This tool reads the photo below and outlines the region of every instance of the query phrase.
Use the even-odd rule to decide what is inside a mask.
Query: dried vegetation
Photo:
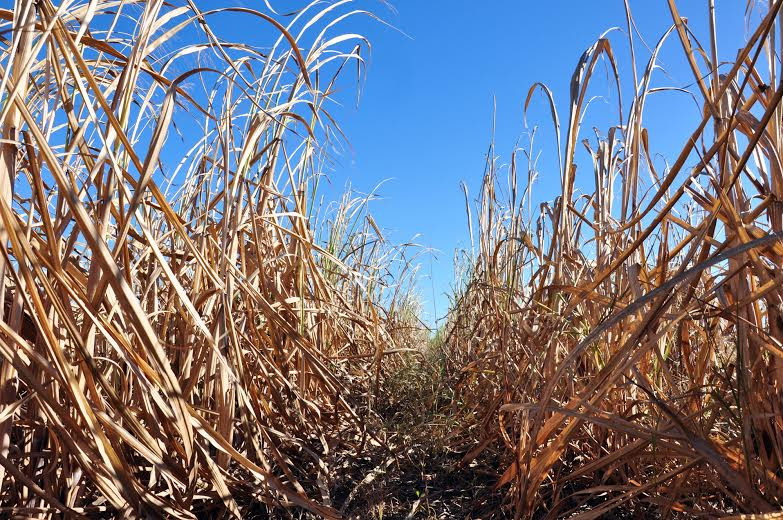
[[[363,65],[368,42],[348,28],[354,17],[371,16],[349,1],[301,3],[290,13],[277,13],[271,6],[203,8],[195,2],[18,0],[0,11],[0,241],[0,309],[0,516],[39,517],[452,517],[595,518],[636,514],[666,518],[773,512],[783,505],[783,86],[781,75],[783,0],[765,4],[735,62],[719,64],[713,0],[705,2],[711,32],[697,39],[670,0],[671,25],[637,71],[638,39],[601,38],[581,56],[572,80],[571,105],[562,127],[550,90],[539,83],[529,90],[525,108],[540,94],[552,106],[561,186],[560,196],[534,213],[531,201],[537,163],[516,149],[506,168],[491,148],[470,231],[472,243],[445,328],[431,341],[418,320],[411,249],[389,245],[367,210],[368,198],[351,195],[324,207],[318,189],[343,134],[329,111]],[[658,51],[675,44],[693,74],[693,89],[703,111],[691,135],[673,162],[659,172],[643,115],[654,88]],[[593,138],[581,141],[589,87],[601,62],[618,92],[633,93],[618,106],[618,120]],[[612,45],[627,45],[634,62],[628,71],[615,62]],[[575,167],[583,144],[591,161]],[[632,13],[628,9],[627,34],[634,34]]]

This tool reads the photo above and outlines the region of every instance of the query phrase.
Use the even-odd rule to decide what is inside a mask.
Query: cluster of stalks
[[[571,106],[563,132],[555,115],[561,190],[555,202],[531,211],[530,181],[536,176],[536,162],[515,151],[507,168],[491,153],[474,216],[475,244],[444,335],[449,370],[456,380],[454,408],[461,426],[452,443],[466,453],[463,464],[475,464],[490,453],[504,460],[497,475],[509,509],[517,517],[598,518],[615,508],[656,511],[665,518],[682,513],[689,517],[779,511],[783,503],[783,150],[782,1],[770,2],[731,64],[718,63],[714,1],[706,2],[711,34],[696,38],[672,0],[668,1],[672,25],[651,50],[648,64],[637,72],[635,36],[625,41],[632,57],[632,99],[619,104],[619,120],[595,139],[580,140],[589,84],[599,62],[605,62],[619,94],[625,91],[609,38],[602,37],[582,55],[572,79]],[[645,104],[653,94],[658,52],[665,44],[680,47],[703,112],[690,124],[681,113],[668,113],[672,125],[692,124],[693,133],[667,168],[656,170],[653,148],[656,138],[645,129]],[[583,145],[592,159],[592,171],[576,170],[577,149]],[[553,96],[544,85],[530,89],[525,106],[540,92],[555,111]],[[627,35],[636,32],[629,9]]]
[[[368,197],[347,196],[332,206],[322,206],[318,186],[342,133],[329,111],[335,94],[351,84],[346,74],[363,68],[364,37],[341,30],[347,19],[367,14],[347,1],[301,3],[281,14],[269,6],[204,8],[192,0],[71,1],[15,0],[13,8],[0,8],[0,487],[0,517],[123,517],[294,516],[293,509],[318,517],[337,518],[357,491],[338,498],[336,482],[370,446],[383,451],[385,435],[371,409],[386,388],[383,371],[414,368],[407,353],[424,346],[407,249],[389,246],[367,210]],[[609,38],[602,37],[582,55],[574,74],[567,126],[561,129],[552,94],[543,84],[530,88],[525,105],[541,93],[554,113],[561,195],[534,215],[531,189],[537,165],[515,150],[506,171],[492,149],[477,205],[475,242],[446,327],[438,337],[451,402],[445,444],[464,453],[463,465],[496,473],[507,511],[518,517],[598,518],[615,508],[710,517],[741,512],[766,513],[783,507],[783,69],[783,0],[770,1],[733,63],[719,63],[713,0],[707,2],[710,34],[698,40],[670,0],[672,27],[657,41],[644,68],[637,70],[633,17],[626,10],[632,84],[622,83]],[[692,77],[702,116],[674,162],[658,169],[644,117],[663,45],[677,45]],[[592,141],[580,141],[593,73],[603,61],[616,80],[619,120]],[[575,166],[583,144],[594,169],[588,179]]]
[[[333,93],[351,83],[343,74],[362,69],[363,37],[339,31],[346,19],[365,13],[346,2],[301,4],[294,12],[276,13],[270,5],[213,8],[197,2],[18,0],[0,11],[0,87],[2,134],[0,146],[0,301],[5,314],[0,323],[0,516],[81,518],[99,516],[190,518],[226,514],[239,518],[297,507],[325,519],[338,516],[331,497],[335,465],[378,440],[366,427],[366,411],[387,350],[394,351],[395,334],[386,324],[412,323],[402,307],[409,284],[390,282],[408,279],[408,265],[398,249],[388,247],[360,198],[348,198],[337,209],[321,211],[316,187],[341,131],[328,112]],[[247,40],[265,37],[262,48]]]

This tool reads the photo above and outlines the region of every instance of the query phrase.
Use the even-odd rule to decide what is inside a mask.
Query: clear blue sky
[[[357,0],[341,7],[341,14],[357,8],[371,10],[395,29],[367,17],[352,17],[334,31],[364,34],[372,45],[360,102],[356,105],[355,82],[344,81],[346,90],[336,96],[343,104],[330,107],[351,145],[338,154],[328,182],[319,188],[326,201],[338,199],[349,181],[354,189],[367,193],[386,180],[377,193],[382,197],[371,205],[372,213],[390,240],[399,244],[419,235],[415,242],[438,251],[437,256],[423,256],[419,287],[428,323],[445,315],[453,277],[454,251],[469,246],[467,219],[460,181],[467,183],[472,200],[480,184],[493,127],[493,99],[496,104],[495,135],[496,151],[501,163],[508,163],[516,143],[526,144],[528,131],[523,121],[523,103],[534,82],[544,83],[553,91],[563,127],[568,123],[570,79],[581,54],[604,32],[615,27],[609,37],[621,75],[624,110],[627,114],[633,88],[623,0],[482,0],[389,0],[394,10],[381,0]],[[696,95],[666,92],[653,95],[647,101],[644,120],[658,173],[665,171],[667,159],[671,163],[701,118],[699,93],[675,33],[662,48],[653,87],[685,87]],[[536,95],[528,112],[528,127],[538,126],[535,152],[540,154],[534,202],[550,201],[558,194],[560,181],[549,108],[542,95]],[[638,73],[640,77],[651,54],[644,44],[653,47],[673,22],[666,0],[627,0],[644,43],[635,35]],[[599,64],[587,95],[601,97],[590,105],[580,138],[594,138],[593,126],[603,133],[618,122],[615,92],[608,65]],[[746,39],[746,0],[716,0],[720,61],[731,62]],[[219,33],[227,39],[263,46],[279,35],[267,24],[233,26],[248,22],[240,17],[219,18]],[[709,46],[708,0],[677,0],[678,8],[703,46]],[[591,160],[581,146],[577,148],[577,188],[592,189]],[[281,14],[305,1],[270,0]],[[243,6],[264,8],[258,0],[229,0]],[[751,15],[754,28],[763,8]]]
[[[401,242],[419,234],[418,243],[441,251],[435,259],[424,258],[420,287],[428,320],[445,315],[455,249],[469,246],[464,199],[459,183],[465,181],[474,197],[479,186],[492,129],[493,97],[497,105],[496,130],[497,153],[507,162],[516,142],[526,142],[522,107],[529,88],[535,81],[546,83],[554,93],[563,125],[567,123],[569,86],[572,72],[582,52],[610,27],[621,27],[609,35],[624,82],[624,103],[629,104],[632,80],[622,0],[571,1],[565,0],[536,1],[396,0],[396,14],[379,5],[375,12],[408,36],[369,20],[354,22],[351,29],[369,37],[373,49],[359,107],[349,101],[337,114],[352,146],[341,157],[331,177],[332,189],[340,191],[349,180],[355,189],[367,191],[383,180],[391,179],[378,190],[383,199],[373,203],[373,214],[392,239]],[[656,162],[659,171],[664,170],[664,158],[671,162],[698,122],[699,108],[687,94],[661,93],[649,100],[645,122],[650,131],[652,149],[663,156]],[[528,114],[528,125],[538,125],[538,150],[542,152],[535,192],[537,201],[552,200],[560,186],[548,107],[542,97],[536,97]],[[730,61],[746,37],[744,0],[716,0],[720,59]],[[640,33],[652,48],[672,22],[665,0],[631,0],[630,5]],[[653,85],[687,87],[698,95],[675,33],[665,46],[660,61],[666,72],[657,71]],[[584,137],[591,137],[594,124],[604,132],[616,117],[613,88],[601,65],[600,76],[593,82],[592,95],[606,96],[606,102],[594,102],[582,131]],[[676,2],[703,45],[708,46],[707,0]],[[636,50],[640,76],[650,54],[636,38]],[[586,153],[580,152],[582,178],[592,175]]]

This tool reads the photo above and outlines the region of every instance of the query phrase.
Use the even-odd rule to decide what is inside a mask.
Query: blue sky
[[[367,191],[388,178],[378,192],[382,198],[372,204],[373,215],[392,240],[402,242],[418,234],[417,243],[440,251],[434,258],[423,258],[420,285],[428,321],[442,317],[448,309],[446,295],[453,280],[454,250],[469,246],[464,199],[459,182],[465,180],[473,197],[480,183],[493,124],[493,99],[496,104],[495,137],[497,154],[507,162],[516,143],[525,144],[526,130],[523,119],[523,102],[533,82],[544,82],[553,91],[563,124],[567,123],[569,86],[572,72],[582,52],[608,28],[622,28],[609,34],[624,84],[623,94],[627,112],[632,85],[623,0],[570,1],[566,0],[534,1],[396,0],[394,13],[379,4],[375,12],[409,36],[369,20],[354,22],[350,30],[364,33],[373,46],[359,106],[349,99],[336,113],[352,147],[339,156],[329,190],[341,191],[349,180],[355,189]],[[645,115],[652,149],[660,155],[655,164],[660,173],[665,167],[665,159],[672,161],[701,116],[693,97],[680,93],[661,93],[651,98]],[[543,201],[556,197],[559,181],[549,109],[541,96],[535,97],[528,114],[528,127],[539,126],[536,149],[541,153],[534,200]],[[716,0],[720,60],[731,60],[746,37],[745,1]],[[582,131],[584,138],[593,136],[592,125],[604,132],[617,120],[616,98],[605,68],[601,65],[590,94],[606,98],[593,103]],[[639,32],[651,48],[673,22],[665,1],[629,0]],[[666,71],[657,71],[653,85],[686,87],[699,94],[675,33],[665,45],[659,61]],[[703,45],[709,45],[707,1],[678,1],[677,6]],[[650,54],[636,37],[637,64],[641,74]],[[580,152],[584,171],[590,174],[587,154]]]
[[[453,262],[456,251],[470,246],[462,182],[467,184],[472,201],[479,188],[494,127],[495,149],[501,163],[508,163],[516,146],[527,145],[529,132],[537,126],[534,154],[538,155],[538,177],[533,189],[535,203],[550,201],[559,194],[560,178],[549,107],[542,95],[534,96],[524,122],[523,103],[532,84],[542,82],[552,90],[563,127],[567,126],[571,76],[582,53],[605,32],[616,27],[608,35],[621,76],[625,118],[634,89],[623,0],[550,1],[514,0],[389,0],[393,8],[381,0],[356,0],[355,4],[341,5],[342,13],[358,8],[373,10],[386,24],[367,17],[351,17],[334,31],[364,34],[372,45],[360,99],[356,104],[355,81],[342,80],[344,91],[335,95],[340,104],[329,109],[348,139],[348,146],[336,150],[327,183],[320,182],[319,191],[326,201],[339,199],[348,184],[358,192],[369,192],[381,184],[370,210],[390,241],[401,244],[416,236],[415,242],[438,253],[421,257],[419,291],[424,303],[425,320],[432,325],[445,316],[454,279]],[[658,174],[666,171],[701,118],[701,98],[676,33],[662,47],[652,86],[685,88],[694,94],[662,91],[651,96],[646,105],[644,118]],[[673,23],[666,0],[628,0],[639,33],[633,36],[640,78],[656,42]],[[595,97],[584,120],[580,138],[595,139],[594,126],[603,135],[618,122],[617,93],[606,61],[597,67],[587,96]],[[747,29],[746,0],[715,0],[721,69],[725,72],[745,41]],[[218,28],[223,37],[263,47],[279,36],[269,24],[247,25],[246,18],[217,15]],[[702,45],[709,47],[708,0],[676,0],[679,10]],[[590,157],[581,145],[577,148],[577,189],[590,190],[593,178]],[[270,2],[282,14],[305,1],[275,0]],[[240,5],[259,7],[249,0],[230,0]],[[751,17],[752,28],[758,21],[759,9]]]

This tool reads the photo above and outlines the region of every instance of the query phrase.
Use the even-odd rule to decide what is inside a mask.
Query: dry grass
[[[349,197],[337,208],[319,210],[317,186],[339,130],[328,112],[334,91],[352,83],[340,74],[362,72],[364,38],[339,30],[349,18],[365,14],[348,3],[310,3],[285,16],[267,9],[225,8],[204,12],[193,2],[62,2],[17,0],[12,9],[0,9],[0,84],[4,138],[0,166],[0,223],[8,248],[2,259],[6,320],[0,324],[0,506],[4,515],[128,516],[180,518],[229,514],[240,517],[297,507],[322,517],[338,516],[330,497],[335,465],[380,442],[366,427],[372,387],[378,386],[383,358],[396,351],[395,327],[412,323],[402,308],[410,286],[405,251],[388,246],[366,211],[366,200]],[[266,38],[263,48],[236,38],[236,24]]]
[[[536,165],[516,151],[505,172],[492,148],[470,232],[476,246],[468,253],[446,329],[431,342],[418,319],[411,248],[388,245],[368,211],[369,197],[349,193],[334,205],[324,205],[317,189],[342,133],[328,110],[362,70],[366,41],[348,29],[352,17],[369,15],[349,1],[300,3],[291,13],[226,7],[205,12],[193,1],[64,2],[16,0],[12,9],[0,9],[0,242],[0,302],[5,313],[0,323],[0,516],[35,517],[465,517],[588,518],[654,515],[663,518],[773,512],[783,505],[783,144],[781,3],[773,2],[734,63],[718,67],[715,24],[702,49],[670,0],[672,27],[651,51],[646,67],[618,71],[609,40],[602,38],[582,56],[574,73],[567,126],[555,116],[561,196],[534,214],[530,200]],[[679,44],[703,108],[703,117],[671,167],[656,172],[644,119],[659,47]],[[619,120],[586,148],[595,168],[588,180],[575,170],[588,89],[600,61],[636,94],[619,107]],[[524,105],[538,92],[555,108],[548,88],[535,84]],[[252,34],[232,34],[231,27],[253,27]]]
[[[780,77],[780,2],[773,3],[734,63],[717,68],[715,31],[699,39],[709,47],[701,48],[670,0],[672,27],[658,43],[640,74],[623,71],[635,96],[620,107],[620,120],[595,138],[582,141],[593,160],[593,172],[575,170],[589,83],[597,64],[606,59],[610,77],[619,73],[609,40],[600,38],[582,57],[573,76],[570,113],[562,130],[555,119],[559,143],[562,131],[561,193],[555,203],[530,212],[530,180],[536,175],[535,166],[516,151],[504,176],[492,151],[477,204],[475,257],[468,259],[464,283],[450,318],[445,348],[456,387],[454,408],[462,427],[454,445],[465,451],[464,464],[489,451],[504,459],[496,474],[509,510],[516,517],[595,519],[622,509],[672,518],[676,514],[711,517],[732,512],[766,513],[783,507],[783,348],[783,179],[780,159],[783,148],[783,82]],[[657,51],[664,44],[681,46],[681,56],[690,67],[704,113],[678,157],[665,172],[655,170],[644,118]],[[547,88],[536,84],[527,96],[526,108],[538,90],[551,102]]]

